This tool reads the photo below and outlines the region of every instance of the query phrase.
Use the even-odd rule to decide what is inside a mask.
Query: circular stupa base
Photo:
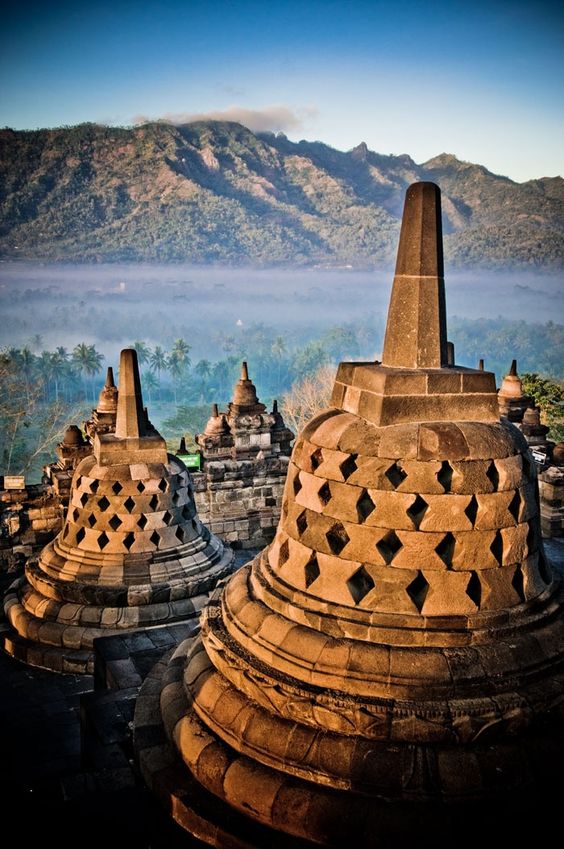
[[[298,849],[316,846],[336,847],[357,846],[366,849],[411,846],[416,835],[419,843],[426,833],[435,847],[471,845],[488,833],[498,833],[501,823],[505,834],[515,840],[534,830],[534,818],[528,823],[513,816],[518,806],[544,805],[557,800],[564,786],[559,767],[564,755],[564,724],[558,716],[550,717],[519,738],[492,745],[465,747],[419,747],[415,757],[413,745],[382,746],[382,754],[405,770],[405,799],[395,800],[327,787],[268,768],[239,754],[202,724],[186,700],[182,682],[186,659],[198,636],[193,636],[159,661],[143,684],[137,702],[134,723],[134,746],[137,762],[145,782],[180,826],[207,845],[229,849]],[[410,778],[414,789],[423,780],[437,782],[437,763],[449,759],[451,781],[463,787],[469,770],[479,768],[485,786],[483,799],[446,801],[439,791],[433,801],[417,801],[417,790],[410,799]],[[188,718],[180,735],[198,763],[198,779],[193,776],[168,737],[176,719],[184,716]],[[201,783],[202,774],[207,772],[208,788]]]

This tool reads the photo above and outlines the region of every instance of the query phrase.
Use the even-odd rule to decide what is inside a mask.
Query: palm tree
[[[175,339],[175,341],[171,350],[171,357],[174,357],[186,367],[189,367],[191,363],[189,353],[192,347],[182,338]]]
[[[272,354],[277,358],[278,367],[277,370],[277,391],[280,391],[281,373],[281,365],[282,359],[287,350],[286,347],[284,338],[281,336],[277,336],[272,344],[271,349]]]
[[[167,370],[168,366],[168,360],[166,352],[161,346],[156,345],[150,357],[149,365],[151,372],[156,372],[159,383],[161,378],[161,373]]]
[[[158,389],[159,382],[152,371],[146,371],[142,376],[142,387],[147,390],[148,400],[150,404],[152,401],[152,391]]]
[[[36,361],[36,365],[38,373],[43,384],[43,391],[44,401],[47,402],[49,386],[49,382],[52,376],[52,354],[47,351],[43,351]]]
[[[212,366],[209,360],[203,359],[196,364],[194,371],[201,378],[201,386],[200,391],[201,401],[204,402],[206,393],[206,385],[212,373]]]
[[[145,342],[138,340],[134,342],[129,346],[136,350],[139,365],[141,366],[149,362],[152,354],[151,350]]]
[[[87,345],[84,343],[79,343],[73,350],[72,354],[73,362],[78,370],[83,376],[84,393],[86,399],[87,393],[87,388],[86,377],[92,377],[100,371],[102,367],[103,357],[96,349],[94,345]]]
[[[66,355],[67,351],[63,348],[60,348],[51,354],[51,376],[55,384],[55,400],[59,401],[59,381],[66,376],[68,369],[68,365],[66,357],[59,352],[63,351]]]
[[[18,370],[23,374],[25,382],[26,394],[29,408],[30,396],[30,385],[36,361],[36,358],[29,348],[26,346],[21,350],[13,348],[7,350],[6,352],[12,362],[17,363]]]

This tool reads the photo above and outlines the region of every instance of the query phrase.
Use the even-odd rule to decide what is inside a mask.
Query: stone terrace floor
[[[0,652],[0,794],[4,835],[13,826],[20,845],[28,845],[39,838],[63,845],[90,845],[96,843],[111,849],[115,846],[158,849],[202,846],[174,824],[135,775],[128,740],[128,724],[133,718],[134,690],[123,690],[123,699],[112,699],[112,691],[99,691],[93,720],[99,731],[99,744],[81,746],[81,697],[93,691],[93,678],[89,676],[68,676],[28,667]],[[564,574],[564,543],[564,539],[545,542],[548,557]],[[237,552],[237,566],[247,562],[255,552]],[[89,704],[93,696],[83,699],[82,710]],[[92,714],[86,720],[92,725]]]

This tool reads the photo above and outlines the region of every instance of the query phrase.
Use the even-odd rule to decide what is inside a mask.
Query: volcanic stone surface
[[[143,405],[135,350],[125,349],[121,355],[116,432],[94,433],[93,453],[82,460],[74,472],[68,511],[62,532],[42,550],[39,558],[27,561],[24,577],[12,585],[5,598],[5,611],[13,629],[2,636],[4,650],[27,663],[63,672],[93,672],[93,640],[100,636],[188,619],[197,615],[219,580],[230,573],[233,553],[200,522],[194,504],[192,481],[182,461],[166,452],[166,443],[148,421]]]
[[[170,806],[178,822],[208,844],[218,846],[382,846],[382,832],[393,819],[399,828],[408,804],[417,802],[422,818],[435,806],[524,793],[562,754],[546,730],[564,701],[564,623],[561,588],[544,554],[540,533],[536,471],[524,437],[510,422],[499,420],[494,374],[448,364],[438,186],[424,182],[408,188],[382,363],[341,363],[331,405],[304,428],[293,449],[279,526],[273,543],[220,589],[204,613],[201,635],[183,643],[142,689],[135,722],[139,763],[148,783]],[[166,730],[168,748],[147,746],[147,727],[157,723]],[[181,793],[176,780],[180,764],[184,781]]]

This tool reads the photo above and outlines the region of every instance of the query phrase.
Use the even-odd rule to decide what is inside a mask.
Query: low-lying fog
[[[115,360],[118,350],[136,340],[166,346],[182,336],[192,345],[191,358],[218,359],[223,356],[222,341],[226,336],[242,337],[249,326],[260,323],[277,335],[284,335],[288,346],[301,345],[336,324],[373,322],[374,338],[372,349],[362,353],[372,358],[380,349],[393,271],[363,272],[348,270],[255,270],[191,267],[183,265],[52,265],[0,263],[0,347],[27,345],[37,333],[42,337],[41,348],[51,350],[60,344],[71,350],[78,342],[94,343],[108,360]],[[450,271],[446,276],[448,319],[503,318],[531,323],[564,322],[564,274]]]

